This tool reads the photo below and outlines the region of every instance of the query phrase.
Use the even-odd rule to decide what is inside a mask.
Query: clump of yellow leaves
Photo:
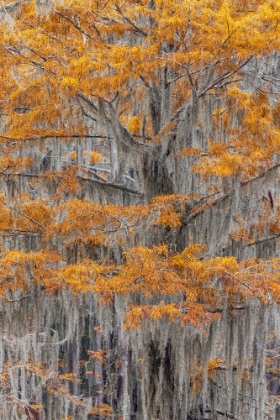
[[[245,305],[250,297],[258,298],[265,304],[280,301],[280,259],[267,262],[253,259],[238,263],[234,257],[217,257],[209,259],[205,257],[205,247],[198,245],[190,245],[182,253],[172,254],[167,245],[159,245],[150,249],[145,247],[135,247],[125,253],[123,263],[117,266],[89,260],[82,260],[76,264],[66,265],[59,254],[46,250],[35,253],[26,253],[14,251],[6,253],[0,261],[1,274],[0,279],[0,293],[3,298],[7,299],[7,292],[20,291],[27,293],[31,282],[36,282],[50,292],[66,287],[72,289],[74,293],[84,293],[91,292],[97,294],[103,302],[110,302],[115,294],[126,296],[128,304],[125,324],[125,328],[137,328],[144,320],[168,318],[173,322],[178,321],[191,324],[198,328],[204,328],[222,312],[225,295],[233,308],[237,305]]]
[[[21,290],[25,297],[32,283],[37,283],[51,293],[68,287],[75,293],[95,293],[103,303],[111,302],[115,294],[127,297],[126,328],[135,328],[148,319],[158,320],[166,318],[184,323],[189,323],[198,328],[205,327],[222,312],[225,296],[233,308],[237,305],[246,305],[248,298],[257,297],[264,303],[280,301],[280,265],[278,259],[268,262],[253,259],[238,263],[235,257],[222,257],[208,258],[204,245],[192,244],[179,253],[174,253],[166,243],[149,248],[139,245],[131,248],[131,240],[139,227],[146,223],[146,229],[153,228],[156,224],[175,228],[180,225],[185,206],[190,204],[194,196],[174,194],[154,198],[148,206],[121,206],[73,199],[53,207],[41,199],[34,201],[27,195],[22,196],[22,202],[11,203],[8,207],[3,194],[0,198],[0,204],[3,209],[0,219],[0,227],[12,232],[16,229],[28,232],[35,232],[43,239],[41,251],[26,253],[19,251],[2,252],[0,262],[0,294],[3,299],[12,299],[11,293]],[[107,257],[97,261],[84,257],[90,248],[107,246],[108,236],[117,241],[118,245],[123,247],[123,258],[121,264],[116,265]],[[266,224],[263,228],[267,234],[267,227],[276,236],[280,231],[274,213],[269,216],[272,204],[267,196],[264,202]],[[76,249],[76,262],[71,264],[65,258],[69,249]],[[54,253],[50,246],[59,238],[64,240]]]
[[[254,93],[250,92],[243,92],[236,87],[228,90],[225,100],[229,106],[223,110],[216,109],[213,113],[214,120],[217,130],[217,140],[213,140],[209,139],[206,149],[202,149],[190,147],[182,150],[178,155],[182,157],[186,156],[196,156],[197,160],[192,170],[203,175],[204,179],[207,179],[213,175],[218,178],[229,177],[233,177],[237,174],[240,176],[241,180],[246,181],[252,177],[258,175],[263,174],[268,168],[274,164],[275,153],[280,153],[280,136],[277,117],[277,106],[274,108],[269,105],[269,94],[265,92]],[[228,125],[229,111],[233,106],[239,116],[239,121],[235,122],[236,127],[232,128]],[[226,128],[229,137],[225,142],[223,133]]]
[[[111,418],[113,415],[112,407],[107,404],[103,403],[99,406],[101,407],[96,407],[91,409],[91,414],[100,416],[106,418]]]
[[[181,254],[171,255],[166,244],[150,249],[143,247],[136,247],[125,254],[125,262],[117,268],[110,277],[99,277],[93,287],[94,291],[102,296],[110,290],[113,297],[115,293],[127,296],[130,300],[126,318],[126,328],[135,328],[140,326],[143,321],[150,319],[168,318],[173,321],[179,320],[183,323],[189,323],[198,328],[202,328],[210,324],[213,319],[217,318],[222,311],[225,295],[229,300],[233,308],[241,303],[245,306],[248,298],[257,297],[265,304],[271,299],[278,301],[280,288],[279,277],[280,263],[275,261],[273,267],[268,263],[254,259],[240,263],[233,257],[217,257],[209,259],[203,257],[204,247],[199,245],[192,245],[186,248]],[[133,304],[133,296],[138,296],[142,296],[142,304]]]

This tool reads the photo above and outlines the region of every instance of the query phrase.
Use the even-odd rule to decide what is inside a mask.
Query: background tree
[[[280,231],[278,216],[279,93],[278,66],[280,1],[168,1],[128,1],[123,4],[110,1],[66,1],[59,3],[27,0],[10,3],[6,0],[1,8],[1,145],[0,169],[2,194],[0,198],[1,264],[1,407],[1,418],[76,419],[189,419],[223,418],[254,419],[276,418],[275,401],[278,394],[278,334],[279,264],[277,243]]]

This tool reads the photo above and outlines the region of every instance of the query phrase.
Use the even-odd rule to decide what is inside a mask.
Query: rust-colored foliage
[[[1,174],[23,174],[33,163],[29,156],[21,156],[21,152],[30,143],[53,137],[61,141],[91,135],[99,106],[108,106],[118,96],[119,124],[128,131],[136,145],[140,136],[142,142],[158,141],[177,127],[171,116],[157,128],[147,108],[135,110],[135,102],[126,100],[131,97],[144,104],[145,90],[162,80],[159,69],[165,67],[176,97],[171,105],[173,116],[190,96],[201,98],[207,93],[219,91],[225,104],[212,112],[217,138],[209,139],[206,151],[193,146],[180,152],[181,156],[196,156],[199,160],[192,169],[204,176],[228,177],[240,174],[245,180],[264,171],[272,164],[275,153],[279,153],[278,104],[272,109],[267,91],[245,92],[239,86],[244,69],[251,59],[276,50],[279,46],[278,26],[279,10],[274,1],[256,3],[242,2],[242,7],[235,2],[210,2],[199,6],[191,1],[168,3],[168,8],[162,1],[134,3],[92,2],[89,9],[87,2],[70,0],[58,5],[45,16],[39,16],[34,1],[25,1],[13,17],[13,26],[2,24],[1,43],[2,110],[6,127],[0,136],[6,148],[0,162]],[[75,196],[82,184],[80,179],[86,172],[84,161],[96,166],[102,159],[102,153],[84,150],[78,157],[77,149],[66,156],[73,164],[58,172],[46,171],[30,182],[56,183],[56,191],[50,201],[41,198],[34,200],[26,193],[21,193],[20,200],[1,197],[0,228],[2,232],[36,233],[42,237],[44,248],[37,253],[3,252],[1,261],[1,295],[5,298],[7,290],[27,290],[30,281],[35,281],[51,291],[70,286],[75,293],[91,291],[100,294],[105,301],[115,294],[132,295],[139,292],[149,300],[158,295],[157,302],[150,305],[135,306],[133,302],[126,319],[126,326],[135,326],[148,317],[155,319],[165,316],[198,326],[211,322],[226,289],[231,299],[243,300],[255,294],[266,302],[269,291],[278,296],[277,275],[267,283],[266,263],[252,261],[252,269],[244,271],[243,264],[230,257],[207,259],[200,249],[201,257],[196,259],[194,245],[179,253],[172,253],[165,244],[151,249],[141,246],[128,249],[136,244],[141,230],[161,227],[180,228],[186,206],[200,201],[199,196],[178,194],[154,197],[148,205],[124,206],[77,198],[65,199],[69,195]],[[110,261],[93,261],[87,258],[86,249],[108,245],[112,240],[124,249],[123,264],[114,267]],[[164,304],[163,296],[184,295],[184,304],[180,307],[172,303]],[[77,247],[79,256],[74,265],[66,262],[65,251]],[[204,87],[199,74],[209,67],[213,68],[212,81]],[[278,234],[277,216],[273,216],[264,228],[274,234]],[[250,233],[242,229],[231,237],[252,241]],[[239,115],[239,124],[231,125],[231,108]],[[228,141],[223,141],[219,126],[228,127]],[[51,243],[62,241],[58,249],[51,251]],[[92,121],[84,124],[83,117],[90,112]],[[99,181],[106,183],[107,175],[100,172]],[[278,273],[277,260],[271,267]],[[260,230],[263,225],[260,221],[254,228]],[[100,137],[106,132],[101,123]],[[248,37],[248,27],[253,35]]]
[[[13,303],[25,299],[34,286],[52,295],[67,290],[75,295],[92,294],[99,304],[110,305],[119,297],[126,298],[122,327],[127,330],[141,327],[142,323],[166,321],[185,326],[190,325],[207,333],[212,322],[220,318],[225,306],[230,312],[245,305],[253,298],[266,305],[280,302],[280,258],[268,261],[254,258],[241,261],[231,256],[209,256],[205,245],[192,243],[192,237],[177,245],[181,230],[198,215],[217,204],[217,195],[224,193],[220,185],[229,179],[245,184],[255,177],[260,177],[277,164],[280,151],[280,104],[274,97],[272,78],[262,80],[257,88],[245,89],[247,70],[253,62],[280,50],[280,1],[177,1],[149,0],[120,2],[110,1],[65,0],[41,11],[34,0],[11,3],[5,0],[0,7],[0,80],[0,175],[2,191],[0,197],[0,297],[6,302]],[[260,199],[264,209],[258,220],[247,223],[242,215],[236,214],[237,226],[229,236],[237,243],[254,244],[280,235],[279,206],[270,189]],[[75,404],[82,404],[70,394],[69,385],[79,380],[71,374],[52,375],[34,362],[25,364],[26,371],[34,371],[45,380],[49,393],[66,396]],[[183,160],[197,182],[192,191],[178,182],[174,173]],[[113,417],[111,405],[97,403],[90,413],[103,419]],[[193,377],[193,394],[202,386],[202,368],[198,360]],[[36,404],[22,407],[23,414],[37,419],[42,408]],[[105,363],[107,355],[103,350],[88,350],[89,357],[100,364]],[[216,358],[209,363],[209,376],[220,368],[223,362]],[[211,96],[220,98],[211,107],[207,117],[203,107]],[[1,380],[6,388],[12,367],[6,365]],[[33,248],[21,246],[25,238],[38,239]],[[193,111],[193,128],[185,127],[182,122]],[[203,132],[195,144],[190,144],[193,133]],[[211,130],[202,130],[206,117],[211,121]]]

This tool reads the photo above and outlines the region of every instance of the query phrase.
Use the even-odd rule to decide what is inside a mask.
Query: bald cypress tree
[[[121,419],[128,420],[277,419],[279,323],[279,194],[278,179],[280,146],[279,133],[279,1],[129,1],[122,3],[107,1],[79,1],[49,2],[25,0],[10,3],[6,0],[0,9],[1,20],[0,161],[0,233],[1,240],[0,273],[1,316],[0,357],[1,382],[0,419]]]

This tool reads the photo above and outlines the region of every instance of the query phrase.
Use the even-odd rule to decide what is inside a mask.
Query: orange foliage
[[[145,319],[167,318],[205,328],[219,314],[224,295],[228,296],[233,306],[255,295],[265,303],[270,299],[279,300],[279,260],[268,263],[256,260],[239,263],[232,257],[207,258],[206,250],[200,245],[191,245],[182,252],[175,252],[164,244],[149,248],[142,246],[139,237],[143,231],[181,228],[187,205],[195,209],[202,202],[199,212],[211,204],[198,194],[156,196],[147,204],[129,206],[105,204],[80,197],[89,166],[96,166],[107,157],[95,150],[85,150],[78,141],[97,132],[96,115],[100,113],[100,138],[106,138],[105,127],[109,122],[111,113],[135,146],[161,147],[176,131],[181,110],[190,98],[198,100],[208,95],[220,95],[222,101],[211,114],[216,138],[207,139],[207,148],[189,147],[178,154],[182,157],[196,156],[196,163],[192,169],[208,179],[213,175],[219,178],[240,176],[243,181],[264,172],[274,163],[275,154],[280,152],[279,121],[279,102],[272,108],[268,91],[260,89],[257,93],[242,91],[239,83],[247,64],[252,58],[278,51],[280,44],[280,2],[274,0],[253,2],[223,1],[197,3],[190,0],[164,2],[160,0],[122,3],[91,1],[90,9],[87,1],[65,0],[49,11],[49,16],[38,16],[35,1],[24,2],[13,18],[13,29],[4,21],[0,23],[1,93],[1,146],[0,173],[3,177],[30,175],[29,187],[39,188],[43,182],[51,188],[54,194],[48,199],[33,199],[31,195],[20,191],[20,201],[12,195],[8,201],[3,193],[0,198],[0,231],[6,234],[37,234],[43,248],[37,252],[24,253],[16,250],[5,252],[3,240],[1,246],[0,296],[7,299],[9,291],[21,290],[26,292],[32,280],[51,292],[68,286],[75,293],[97,293],[102,301],[109,302],[116,293],[129,297],[126,319],[126,327],[136,327]],[[50,168],[36,176],[26,172],[36,163],[32,154],[24,156],[21,152],[50,138],[67,142],[78,139],[74,149],[65,152],[66,167],[54,173]],[[252,242],[264,238],[268,231],[274,236],[280,233],[278,213],[231,234],[233,239]],[[156,101],[162,102],[157,86],[170,90],[171,102],[165,119],[161,114],[157,125],[153,119],[150,94],[154,89]],[[123,263],[115,265],[107,254],[101,262],[88,258],[87,251],[99,247],[106,250],[111,245],[122,247]],[[106,171],[92,172],[94,181],[107,185],[114,183]],[[137,305],[132,298],[139,293],[146,301]],[[180,304],[170,302],[167,298],[180,296]],[[70,251],[73,263],[69,264],[66,256]],[[230,121],[234,113],[238,121]],[[224,139],[225,128],[228,138]]]

